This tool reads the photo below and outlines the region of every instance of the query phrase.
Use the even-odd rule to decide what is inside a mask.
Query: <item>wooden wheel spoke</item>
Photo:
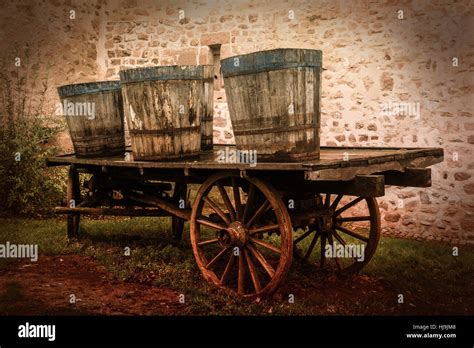
[[[244,249],[244,253],[250,273],[251,278],[256,292],[260,292],[261,288],[260,280],[259,280],[256,268],[247,250],[248,249]]]
[[[340,201],[343,197],[342,193],[341,195],[340,193],[333,202],[330,207],[330,208],[335,209],[339,203]]]
[[[228,195],[221,183],[217,182],[216,185],[220,193],[225,204],[230,215],[232,221],[235,221],[236,219],[236,213],[234,207],[233,207]]]
[[[220,279],[220,283],[223,284],[224,284],[232,268],[232,266],[234,262],[235,257],[234,253],[231,253],[231,255],[226,265],[226,267]]]
[[[277,224],[271,224],[273,225],[268,225],[249,229],[249,234],[252,235],[260,233],[271,232],[269,231],[279,230],[280,228],[281,227]]]
[[[336,211],[335,212],[334,216],[337,216],[341,214],[341,213],[354,206],[360,202],[365,198],[363,197],[359,197],[355,199],[341,208]]]
[[[195,220],[198,222],[198,223],[211,228],[218,230],[222,230],[226,228],[225,226],[219,224],[209,220],[207,217],[201,216]]]
[[[367,243],[369,242],[369,238],[356,233],[356,232],[350,230],[346,228],[339,225],[338,224],[335,228],[335,229],[340,231],[355,238],[363,241]]]
[[[253,242],[253,243],[261,246],[278,254],[282,253],[281,252],[281,250],[274,246],[268,243],[261,240],[257,239],[253,237],[249,237],[250,241]]]
[[[204,197],[203,200],[207,203],[208,203],[212,210],[214,210],[218,215],[226,224],[230,224],[230,220],[229,219],[226,215],[212,199],[208,197]]]
[[[307,260],[312,252],[316,244],[318,239],[319,239],[320,233],[318,230],[313,237],[313,238],[307,251],[303,258],[305,260]]]
[[[294,240],[293,244],[295,245],[304,239],[316,230],[313,230],[315,229],[309,228],[308,231],[304,232],[301,236]]]
[[[265,200],[265,201],[257,210],[250,220],[246,223],[246,227],[248,228],[254,224],[261,216],[267,209],[270,204],[271,203],[267,200]]]
[[[341,268],[338,258],[337,259],[336,255],[332,255],[334,256],[332,257],[334,260],[339,271],[341,270]],[[334,248],[334,241],[330,232],[328,235],[329,244],[330,243],[332,248]]]
[[[242,251],[242,249],[240,249],[239,257],[238,270],[238,294],[242,296],[245,292],[245,286],[244,288],[245,282],[245,266],[244,257]]]
[[[325,253],[326,237],[324,233],[321,233],[320,253],[320,268],[322,268],[324,267],[326,256],[325,258]]]
[[[333,233],[334,236],[339,242],[340,243],[345,246],[346,244],[342,237],[338,234],[336,230],[334,230]],[[357,262],[358,262],[358,259],[355,257],[352,258]]]
[[[223,249],[206,265],[207,270],[208,269],[213,265],[224,255],[231,249],[231,247],[227,247]]]
[[[274,268],[268,262],[265,258],[260,252],[257,248],[249,244],[249,245],[246,246],[259,262],[264,269],[271,278],[274,276],[275,272]]]
[[[255,185],[251,184],[249,190],[247,199],[244,210],[242,220],[243,223],[245,224],[250,213],[250,211],[252,207],[255,196]]]
[[[331,194],[329,193],[327,194],[326,194],[324,206],[325,208],[329,208],[330,206],[330,202]]]
[[[333,230],[335,231],[332,231],[333,234],[337,241],[338,239],[339,243],[345,246],[346,244],[342,237],[336,232],[338,231]]]
[[[348,222],[365,221],[370,221],[371,219],[371,217],[369,216],[352,216],[354,217],[336,218],[335,217],[335,222]]]
[[[214,239],[213,239],[202,241],[196,244],[199,246],[203,246],[216,243],[220,240],[216,238]]]
[[[236,209],[236,219],[238,220],[241,218],[242,214],[242,206],[240,194],[240,190],[235,177],[232,177],[231,179],[233,191],[233,193]]]

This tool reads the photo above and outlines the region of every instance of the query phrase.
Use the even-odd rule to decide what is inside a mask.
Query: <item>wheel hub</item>
[[[324,231],[331,231],[333,227],[334,219],[333,221],[333,216],[328,214],[329,215],[326,215],[322,216],[321,221],[321,226]]]
[[[221,245],[226,246],[236,246],[240,247],[244,246],[247,242],[248,238],[248,231],[246,227],[239,221],[235,221],[230,224],[227,228],[219,231],[217,237]]]

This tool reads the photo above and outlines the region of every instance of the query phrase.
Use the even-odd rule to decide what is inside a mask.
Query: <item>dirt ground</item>
[[[115,281],[105,268],[99,265],[90,258],[77,255],[65,255],[63,256],[41,256],[36,263],[26,262],[10,264],[6,269],[0,270],[0,315],[7,315],[77,314],[110,315],[176,315],[184,312],[183,305],[179,303],[179,294],[169,289],[156,287],[144,284]],[[70,294],[75,294],[76,304],[70,304]]]
[[[41,256],[36,263],[24,262],[12,263],[0,271],[0,315],[79,315],[83,314],[100,315],[183,315],[190,314],[185,304],[179,304],[179,293],[170,289],[136,282],[118,281],[102,266],[90,258],[78,255],[63,255],[61,256]],[[348,280],[332,277],[325,278],[324,282],[316,281],[310,286],[301,287],[291,284],[291,293],[297,298],[313,297],[311,312],[315,314],[363,314],[373,312],[373,308],[367,308],[364,304],[369,297],[373,302],[382,304],[393,303],[395,307],[390,309],[384,306],[384,312],[396,311],[394,299],[397,294],[379,281],[363,275]],[[286,300],[290,286],[287,281],[281,288],[270,303],[266,302],[266,313],[272,313],[272,302],[276,305]],[[76,296],[76,304],[69,303],[71,293]]]

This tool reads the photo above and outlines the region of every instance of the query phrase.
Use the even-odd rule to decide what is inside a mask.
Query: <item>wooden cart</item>
[[[262,297],[271,294],[285,278],[290,268],[293,256],[325,269],[343,273],[356,272],[369,262],[376,249],[380,234],[380,216],[376,198],[384,195],[385,185],[420,187],[429,187],[431,183],[431,170],[427,167],[443,161],[443,150],[436,148],[394,148],[322,147],[320,160],[295,163],[220,163],[217,159],[217,151],[225,151],[224,147],[215,146],[213,153],[204,153],[198,161],[149,162],[132,160],[131,153],[124,156],[88,159],[67,155],[48,158],[48,166],[69,165],[67,192],[68,207],[55,208],[57,213],[67,214],[67,230],[69,238],[78,236],[80,215],[165,216],[172,217],[172,229],[177,238],[181,237],[185,221],[190,221],[190,239],[197,264],[207,282],[245,297]],[[92,174],[85,183],[87,195],[81,197],[80,173]],[[190,203],[189,188],[191,184],[199,185],[192,204]]]

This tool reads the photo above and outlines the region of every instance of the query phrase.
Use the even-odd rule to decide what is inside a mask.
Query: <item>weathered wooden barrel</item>
[[[201,151],[213,151],[213,111],[214,89],[214,85],[212,77],[212,71],[210,72],[211,78],[204,79],[204,105],[203,116],[201,120]]]
[[[88,157],[111,156],[125,153],[124,124],[123,104],[119,81],[104,81],[67,85],[58,87],[58,92],[61,102],[63,115],[65,116],[71,138],[74,148],[76,156],[83,157]]]
[[[207,88],[212,92],[213,74],[213,67],[205,65],[197,66],[168,66],[152,67],[124,70],[120,72],[125,114],[130,131],[131,142],[134,159],[141,160],[167,160],[190,157],[199,156],[202,145],[208,149],[208,140],[212,141],[212,105]],[[205,143],[201,144],[201,132],[203,132]]]
[[[322,52],[318,50],[298,49],[276,49],[227,58],[221,61],[221,65],[225,90],[237,148],[241,150],[255,150],[259,161],[294,161],[319,158],[320,99]]]

